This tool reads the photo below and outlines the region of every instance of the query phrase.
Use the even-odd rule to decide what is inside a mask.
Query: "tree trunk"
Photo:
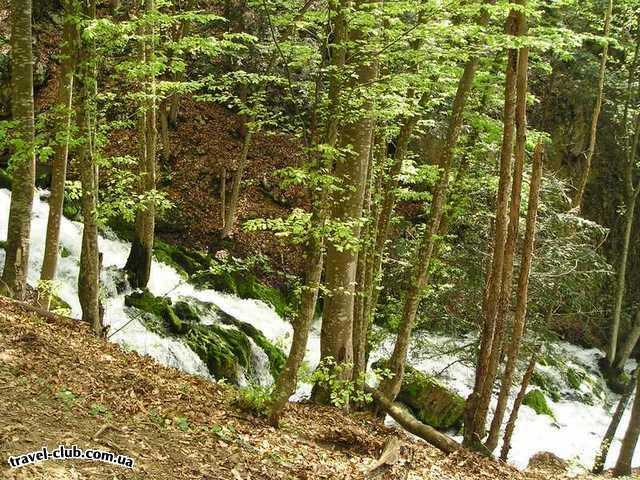
[[[368,222],[365,231],[361,236],[362,245],[358,254],[355,287],[353,331],[353,381],[360,384],[366,371],[366,356],[369,318],[365,316],[365,296],[369,288],[366,280],[367,268],[372,251],[372,243],[375,232],[372,222]],[[375,143],[372,139],[368,165],[362,217],[371,219],[374,172],[374,150],[373,146]]]
[[[522,404],[529,384],[534,371],[541,345],[538,345],[532,354],[526,371],[523,377],[520,390],[519,391],[514,402],[510,416],[507,422],[504,434],[500,457],[501,460],[506,462],[511,448],[511,441],[520,408]]]
[[[438,164],[441,168],[440,177],[434,191],[429,221],[417,253],[417,263],[413,272],[409,289],[406,294],[402,316],[396,341],[392,355],[389,362],[389,369],[393,372],[393,376],[384,380],[380,388],[381,392],[391,400],[395,400],[402,383],[407,353],[418,307],[428,280],[429,269],[435,246],[437,234],[439,229],[446,202],[450,171],[454,153],[463,123],[465,106],[479,63],[479,57],[473,57],[466,64],[458,85],[454,100],[445,143],[438,160]],[[488,15],[484,12],[479,24],[484,25],[488,22]]]
[[[149,280],[152,260],[155,231],[155,200],[147,199],[136,214],[136,227],[131,249],[125,268],[129,274],[129,280],[132,288],[145,288]],[[140,172],[141,193],[151,195],[156,187],[156,160],[157,126],[156,85],[154,73],[148,73],[146,89],[149,98],[145,103],[141,116],[140,127],[144,122],[144,127],[140,135],[141,149]],[[141,47],[141,59],[147,67],[154,63],[154,29],[151,25],[144,29],[143,35],[149,37]],[[155,0],[145,0],[145,12],[152,15],[155,10]]]
[[[53,280],[56,272],[59,253],[59,236],[63,207],[68,155],[72,114],[73,92],[77,50],[77,40],[78,34],[75,22],[72,17],[73,7],[70,0],[64,3],[65,19],[63,31],[62,59],[58,94],[57,131],[57,142],[52,162],[51,193],[49,199],[49,210],[45,246],[41,271],[41,280],[48,281]]]
[[[619,350],[617,359],[614,366],[616,370],[623,371],[626,363],[629,359],[634,348],[640,338],[640,307],[636,312],[636,314],[631,331],[627,334],[625,342]]]
[[[90,324],[96,335],[103,335],[103,328],[100,312],[99,289],[100,259],[99,261],[97,218],[97,174],[94,147],[95,101],[96,80],[95,69],[93,65],[93,43],[85,43],[81,49],[78,83],[78,106],[76,114],[79,136],[82,142],[78,149],[78,155],[82,188],[81,202],[83,218],[83,229],[82,244],[78,282],[78,291],[82,314],[82,319]],[[95,2],[93,0],[82,8],[85,19],[95,19]]]
[[[507,317],[510,313],[513,287],[513,263],[518,237],[520,214],[522,182],[526,153],[527,116],[526,115],[528,84],[528,48],[519,48],[517,66],[515,126],[516,126],[515,153],[515,158],[511,191],[511,196],[508,229],[504,248],[500,290],[498,298],[498,304],[488,371],[476,409],[477,425],[485,425],[500,360],[505,347],[504,331]],[[518,32],[519,37],[527,34],[526,20],[519,21]],[[488,449],[492,451],[497,444],[497,434],[490,440],[494,447]]]
[[[233,177],[232,184],[231,194],[224,213],[224,219],[222,233],[222,238],[228,238],[235,226],[237,209],[239,200],[242,180],[248,161],[248,153],[252,142],[253,132],[251,128],[248,128],[245,134],[239,163]]]
[[[627,476],[631,476],[631,466],[635,450],[640,434],[640,375],[637,375],[636,384],[636,392],[628,428],[624,437],[618,459],[614,469],[614,477]]]
[[[511,170],[514,136],[516,100],[517,66],[517,50],[511,49],[508,54],[505,89],[505,98],[503,116],[504,126],[500,162],[500,176],[497,199],[494,242],[491,269],[487,278],[483,303],[484,322],[480,339],[480,347],[477,360],[474,389],[467,401],[465,413],[464,446],[483,451],[482,439],[484,435],[486,417],[476,414],[484,409],[480,408],[486,401],[485,381],[489,373],[496,326],[496,317],[502,280],[505,246],[507,234],[507,216],[511,179]],[[511,10],[507,23],[507,32],[511,35],[517,35],[524,18],[518,11]],[[526,6],[526,0],[516,0],[516,5]]]
[[[0,292],[20,300],[25,299],[29,259],[29,239],[31,227],[31,217],[35,180],[33,69],[32,36],[32,0],[12,0],[11,5],[12,94],[12,118],[17,123],[16,133],[21,142],[12,155],[12,162],[14,168],[5,261],[0,288]]]
[[[164,100],[160,103],[158,111],[159,115],[160,135],[160,142],[162,146],[162,158],[166,165],[170,159],[170,150],[169,127],[169,107],[167,102],[168,101]]]
[[[592,473],[599,475],[603,472],[610,447],[613,441],[620,422],[635,388],[630,387],[624,392],[619,401],[610,423],[601,443],[593,466]],[[638,371],[634,374],[637,375]]]
[[[226,184],[227,176],[226,168],[222,168],[221,179],[220,196],[221,204],[221,225],[224,230],[225,224],[225,220],[227,208],[226,205],[226,192],[227,188]]]
[[[497,446],[499,436],[516,367],[526,320],[528,295],[529,278],[533,256],[539,197],[539,193],[542,177],[544,152],[542,143],[538,143],[534,154],[532,176],[530,186],[526,230],[516,297],[516,306],[510,345],[507,354],[507,361],[501,382],[501,387],[496,408],[490,429],[489,436],[485,444],[489,451],[493,452]]]
[[[301,300],[298,316],[295,322],[291,348],[284,367],[275,384],[274,390],[271,396],[271,403],[269,413],[269,418],[272,425],[277,427],[287,401],[294,392],[297,384],[297,375],[304,359],[310,328],[313,322],[323,266],[324,250],[322,237],[314,237],[309,241],[308,252],[308,266],[305,285]]]
[[[609,43],[608,38],[603,48],[599,72],[596,99],[592,115],[590,134],[590,140],[588,150],[585,156],[585,163],[578,182],[578,188],[572,200],[572,207],[579,212],[581,208],[582,200],[590,172],[593,158],[595,152],[598,122],[603,102],[603,96],[606,68],[608,56]],[[604,33],[604,37],[609,37],[612,16],[613,4],[613,0],[609,0],[607,9],[605,14]]]
[[[330,293],[325,299],[321,334],[321,359],[332,357],[337,364],[353,364],[353,322],[355,286],[358,251],[329,242],[325,264],[326,287]],[[338,181],[339,190],[330,198],[332,220],[348,224],[354,238],[360,238],[360,221],[362,213],[374,122],[372,114],[373,102],[368,98],[363,98],[360,117],[342,126],[340,144],[342,150],[348,148],[336,162],[334,174]],[[355,31],[348,35],[343,11],[346,6],[341,0],[336,21],[336,30],[341,30],[340,35],[336,34],[336,45],[342,58],[337,59],[337,65],[344,65],[345,43],[348,37],[353,43],[363,38],[362,32]],[[352,88],[367,84],[377,78],[378,72],[377,60],[356,66],[358,78]],[[328,402],[328,392],[317,384],[313,394],[315,401]],[[351,378],[352,369],[346,367],[341,373],[345,379]]]
[[[409,432],[421,438],[442,451],[446,453],[451,453],[461,448],[460,444],[448,436],[428,425],[424,424],[411,415],[407,410],[391,400],[378,390],[365,385],[365,390],[370,393],[380,408],[387,413],[403,427]]]

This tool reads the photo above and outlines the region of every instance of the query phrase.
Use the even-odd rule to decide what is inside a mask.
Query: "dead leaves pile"
[[[334,408],[307,404],[290,404],[281,428],[277,430],[237,409],[233,403],[234,389],[158,365],[153,360],[93,337],[85,325],[73,320],[53,317],[43,318],[0,296],[0,412],[1,478],[20,479],[216,479],[246,480],[251,479],[360,479],[367,478],[460,480],[464,479],[521,480],[546,477],[524,474],[507,465],[462,452],[446,456],[422,442],[418,442],[364,414],[348,415]],[[100,448],[131,456],[136,461],[133,471],[98,463],[76,461],[50,462],[12,471],[7,468],[6,457],[39,449],[44,445],[54,448],[61,443],[87,448]],[[367,474],[378,458],[387,439],[394,434],[401,440],[398,458],[376,470],[376,477]]]

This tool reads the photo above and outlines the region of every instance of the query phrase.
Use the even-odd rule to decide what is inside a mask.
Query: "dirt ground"
[[[236,389],[223,384],[215,383],[162,366],[152,360],[92,336],[87,327],[78,321],[39,313],[0,297],[0,477],[4,479],[162,479],[234,479],[384,479],[491,480],[562,479],[565,475],[550,462],[544,462],[540,470],[520,472],[507,465],[464,452],[447,456],[426,444],[414,440],[365,414],[346,414],[338,409],[309,404],[290,404],[281,429],[275,429],[235,405]],[[7,462],[9,457],[48,447],[51,452],[59,444],[104,450],[129,456],[135,461],[134,469],[83,460],[46,461],[33,466],[11,469]],[[397,436],[401,443],[400,460],[394,465],[368,474],[389,436]]]

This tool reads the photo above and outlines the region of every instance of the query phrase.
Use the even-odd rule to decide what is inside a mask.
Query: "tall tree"
[[[53,280],[55,276],[59,254],[59,245],[60,225],[62,216],[70,136],[71,135],[74,81],[78,47],[77,13],[77,2],[73,0],[65,0],[63,4],[64,12],[63,38],[61,58],[61,65],[56,116],[57,133],[56,146],[52,162],[51,193],[49,199],[49,210],[45,246],[41,271],[41,280]]]
[[[533,258],[540,186],[541,186],[543,165],[543,145],[539,142],[534,153],[532,174],[530,186],[526,228],[522,258],[516,293],[516,304],[511,339],[507,349],[507,362],[501,380],[501,386],[497,404],[487,440],[485,444],[488,451],[494,451],[497,446],[499,436],[516,368],[526,321],[528,297],[529,277]]]
[[[341,152],[336,160],[334,175],[337,180],[338,188],[331,197],[331,219],[345,226],[354,238],[359,238],[370,151],[372,143],[374,121],[372,99],[357,94],[358,88],[373,82],[378,74],[377,60],[352,54],[349,58],[355,58],[357,63],[347,66],[354,68],[356,80],[342,88],[353,89],[358,98],[352,107],[357,108],[355,118],[347,118],[343,103],[339,112],[341,123],[339,145]],[[358,251],[353,248],[346,248],[335,241],[328,242],[325,264],[326,287],[330,293],[325,298],[321,335],[321,358],[332,358],[338,363],[351,364],[353,360],[353,323],[355,284],[357,268]],[[348,32],[347,17],[350,2],[341,0],[337,6],[335,21],[335,42],[339,51],[336,65],[345,66],[346,42],[361,43],[369,34],[359,29]],[[314,392],[315,400],[326,401],[326,390],[317,387]],[[348,378],[351,374],[351,370],[345,368],[343,374]],[[338,91],[331,94],[343,95]]]
[[[592,161],[595,152],[598,123],[602,106],[604,93],[604,87],[609,47],[609,42],[608,38],[610,31],[613,7],[613,0],[609,0],[605,15],[603,36],[606,38],[602,53],[599,71],[596,98],[592,114],[589,144],[588,149],[585,155],[585,161],[581,171],[576,192],[572,200],[572,207],[579,211],[581,208],[582,201],[591,169]]]
[[[17,123],[15,140],[13,146],[12,162],[14,169],[5,261],[0,288],[3,293],[21,300],[25,297],[27,286],[27,279],[29,260],[29,239],[31,227],[31,217],[35,180],[35,164],[34,141],[35,134],[34,119],[32,29],[32,0],[12,0],[11,5],[12,93],[12,119]]]
[[[446,204],[451,166],[453,161],[454,153],[463,124],[465,107],[480,60],[478,56],[473,56],[466,63],[459,81],[453,103],[446,136],[444,144],[436,163],[441,169],[439,179],[435,187],[428,223],[417,253],[417,262],[413,271],[409,289],[406,294],[398,334],[394,348],[388,367],[394,375],[383,381],[380,391],[393,402],[399,392],[404,374],[404,367],[418,307],[428,281],[429,270]],[[481,26],[487,26],[489,19],[488,10],[483,10],[479,22]]]
[[[622,124],[624,136],[624,149],[625,161],[623,165],[624,225],[622,243],[619,256],[614,289],[614,304],[607,358],[609,365],[621,371],[638,338],[633,335],[628,336],[622,352],[618,349],[619,339],[619,333],[626,287],[627,268],[637,200],[640,193],[640,181],[636,179],[636,172],[637,152],[640,136],[640,114],[636,113],[633,119],[633,113],[638,100],[638,92],[636,81],[640,57],[640,35],[636,40],[635,52],[629,69],[626,90],[626,96]]]
[[[517,96],[518,50],[511,48],[508,53],[503,116],[503,135],[500,159],[500,173],[496,206],[495,229],[491,267],[486,282],[483,303],[484,320],[480,340],[480,345],[476,365],[475,382],[472,394],[468,397],[465,413],[465,421],[464,444],[471,448],[483,450],[482,441],[485,431],[487,396],[491,394],[491,386],[494,380],[489,376],[492,369],[492,353],[495,348],[500,348],[495,337],[499,304],[505,260],[505,248],[507,239],[509,196],[512,177],[512,156],[513,152]],[[525,30],[525,13],[520,9],[511,9],[507,22],[507,33],[515,37]],[[526,7],[526,0],[512,2],[522,8]]]
[[[139,159],[140,191],[145,199],[136,215],[135,234],[129,256],[125,267],[129,274],[129,280],[133,288],[145,288],[149,280],[152,260],[155,231],[155,204],[154,193],[156,186],[157,115],[156,94],[156,83],[154,69],[155,56],[154,45],[155,32],[153,26],[152,16],[156,8],[154,0],[144,0],[144,8],[146,16],[141,34],[140,58],[145,68],[144,86],[145,98],[139,116]]]
[[[78,291],[83,320],[89,323],[96,335],[103,335],[103,329],[99,296],[100,288],[100,255],[98,247],[97,208],[98,184],[95,146],[96,112],[96,71],[95,44],[91,37],[84,34],[87,24],[96,18],[96,4],[94,0],[82,3],[82,15],[84,23],[79,59],[77,80],[78,86],[76,117],[80,142],[78,152],[82,190],[81,202],[83,221],[83,229],[78,286]]]

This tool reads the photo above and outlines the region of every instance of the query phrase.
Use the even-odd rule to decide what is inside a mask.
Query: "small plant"
[[[56,393],[56,397],[64,403],[66,409],[70,409],[73,405],[77,399],[77,397],[70,390],[63,388]]]
[[[356,386],[364,382],[364,377],[360,379],[357,383],[351,380],[347,374],[354,367],[348,363],[338,363],[331,357],[327,357],[320,363],[318,367],[305,381],[319,385],[325,388],[329,391],[331,404],[340,408],[348,408],[351,402],[363,404],[372,402],[372,396]]]
[[[101,416],[110,419],[112,416],[111,412],[103,405],[95,402],[91,404],[90,411],[90,415],[94,416],[95,417]]]
[[[174,421],[178,428],[183,432],[187,432],[189,429],[189,423],[187,418],[185,417],[179,416],[181,417],[175,417]]]
[[[268,387],[255,386],[251,385],[251,386],[241,388],[238,393],[235,402],[238,407],[248,412],[259,415],[266,415],[268,412],[269,405],[272,388]]]
[[[56,301],[60,287],[59,281],[51,280],[39,280],[37,284],[37,302],[48,311],[60,315],[69,315],[70,313],[68,308],[60,306],[58,301]]]
[[[164,428],[169,420],[164,416],[155,410],[150,410],[148,414],[150,421],[154,424],[161,428]]]

